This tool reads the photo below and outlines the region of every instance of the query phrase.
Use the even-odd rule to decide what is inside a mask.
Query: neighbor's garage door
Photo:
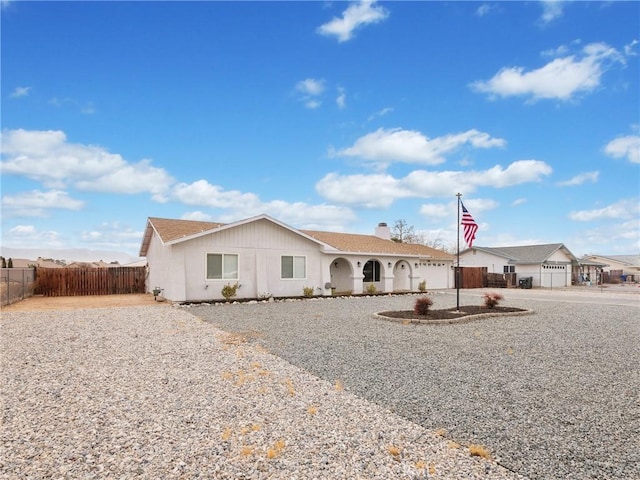
[[[541,271],[541,286],[544,288],[565,287],[569,285],[567,278],[567,265],[551,265],[543,264]]]

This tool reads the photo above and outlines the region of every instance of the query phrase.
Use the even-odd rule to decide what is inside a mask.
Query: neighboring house
[[[64,265],[51,259],[45,259],[39,256],[37,260],[23,259],[12,259],[13,267],[16,268],[31,268],[35,266],[42,268],[62,268]]]
[[[580,261],[581,263],[586,262],[596,262],[602,264],[602,270],[608,274],[609,279],[617,278],[626,281],[640,281],[640,255],[585,255]]]
[[[561,243],[550,244],[502,247],[493,248],[485,247],[473,247],[460,253],[460,267],[486,267],[489,273],[516,273],[518,280],[524,277],[533,277],[532,283],[533,287],[546,287],[550,288],[568,286],[572,285],[572,267],[578,263],[576,257]]]
[[[117,267],[122,265],[115,263],[111,264],[101,260],[96,262],[73,262],[67,265],[66,264],[66,268],[83,268],[81,269],[90,268],[104,268]]]
[[[604,263],[593,260],[584,257],[579,260],[579,265],[575,272],[575,283],[580,284],[593,285],[591,284],[599,285],[602,280],[602,272],[608,265]]]
[[[238,298],[253,298],[303,296],[303,288],[312,288],[315,295],[329,296],[333,293],[366,293],[372,284],[377,292],[418,291],[420,282],[425,281],[428,289],[452,288],[453,284],[453,268],[454,256],[427,246],[393,242],[390,238],[390,232],[386,224],[379,224],[374,235],[365,235],[299,230],[266,215],[262,215],[228,224],[159,218],[148,218],[139,256],[146,257],[149,269],[147,286],[148,292],[160,287],[164,297],[171,301],[198,301],[222,298],[221,289],[226,284],[239,283]]]

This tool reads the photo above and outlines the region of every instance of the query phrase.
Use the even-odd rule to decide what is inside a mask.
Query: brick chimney
[[[376,228],[375,231],[375,236],[386,240],[390,240],[391,238],[391,233],[387,223],[383,222],[380,222]]]

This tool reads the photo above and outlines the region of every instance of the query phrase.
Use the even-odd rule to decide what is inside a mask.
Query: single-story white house
[[[303,296],[304,288],[313,289],[314,295],[327,296],[334,294],[367,293],[373,284],[377,292],[417,292],[422,281],[426,282],[426,289],[441,289],[454,287],[453,268],[455,257],[447,253],[424,245],[400,243],[391,240],[390,230],[385,223],[379,223],[374,235],[368,235],[302,230],[296,229],[265,214],[228,224],[149,217],[140,249],[140,256],[146,257],[148,266],[147,290],[162,289],[162,297],[174,302],[215,300],[223,298],[221,291],[225,285],[240,284],[237,298],[255,298]]]
[[[532,277],[532,286],[549,288],[570,286],[572,282],[572,269],[577,263],[577,259],[564,244],[560,243],[551,244],[499,247],[473,247],[460,252],[460,267],[486,267],[488,273],[516,273],[518,280],[524,277]]]

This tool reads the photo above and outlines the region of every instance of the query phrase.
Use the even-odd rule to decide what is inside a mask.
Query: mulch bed
[[[416,315],[413,310],[392,311],[380,312],[377,315],[394,318],[413,320],[443,320],[454,319],[470,315],[474,315],[492,313],[500,313],[498,314],[509,313],[524,312],[528,310],[520,308],[497,306],[490,309],[483,306],[474,305],[472,306],[460,306],[460,311],[457,312],[455,307],[438,310],[430,310],[428,315]]]

